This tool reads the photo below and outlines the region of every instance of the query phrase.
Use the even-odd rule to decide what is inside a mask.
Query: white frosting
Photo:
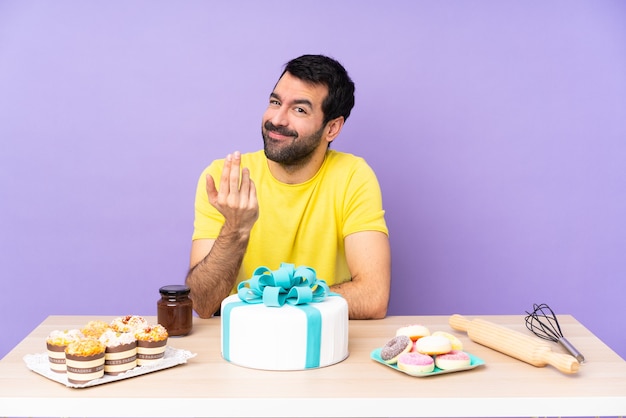
[[[222,326],[221,330],[222,356],[235,364],[252,368],[268,370],[306,370],[307,344],[307,317],[304,311],[297,306],[285,305],[281,307],[267,307],[262,304],[250,304],[234,307],[229,313],[225,308],[228,304],[241,302],[237,295],[231,295],[222,302]],[[348,307],[345,299],[339,296],[329,296],[321,302],[308,304],[320,312],[322,319],[321,336],[318,367],[328,366],[344,360],[348,355]],[[228,346],[229,352],[225,353],[225,335],[229,336]],[[230,323],[230,330],[225,330],[226,322]]]
[[[449,352],[452,350],[451,346],[451,342],[446,337],[440,336],[434,336],[426,336],[421,338],[416,341],[414,347],[414,351],[424,354],[440,354]]]
[[[129,332],[117,332],[112,330],[108,330],[103,333],[99,339],[104,344],[108,347],[114,347],[119,345],[130,344],[136,341],[134,334]]]
[[[111,327],[115,330],[121,332],[134,332],[148,326],[148,322],[143,317],[135,315],[130,316],[115,318],[111,323]]]
[[[69,330],[55,330],[50,333],[47,338],[47,341],[54,343],[68,342],[78,340],[84,337],[82,333],[79,329],[71,329]]]

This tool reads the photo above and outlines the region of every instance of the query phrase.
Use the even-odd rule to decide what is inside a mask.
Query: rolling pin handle
[[[461,315],[457,314],[453,314],[449,319],[449,325],[454,329],[460,331],[468,331],[470,324],[470,320],[467,319]]]
[[[567,354],[563,354],[555,353],[550,350],[545,352],[545,359],[547,363],[553,366],[560,371],[564,373],[571,374],[576,373],[580,367],[580,363],[572,356]]]

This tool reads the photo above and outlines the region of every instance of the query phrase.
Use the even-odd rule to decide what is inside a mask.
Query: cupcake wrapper
[[[53,372],[60,373],[66,373],[65,346],[54,345],[47,343],[47,350],[50,368]]]
[[[137,351],[136,342],[125,344],[112,347],[107,347],[105,353],[104,373],[112,375],[117,375],[125,372],[137,366]]]
[[[70,383],[79,384],[85,383],[95,379],[101,378],[104,374],[104,369],[105,353],[103,353],[91,356],[78,356],[65,353],[66,358],[67,378]]]
[[[145,341],[137,340],[137,365],[141,366],[142,365],[152,364],[163,359],[167,343],[167,339],[160,341]]]

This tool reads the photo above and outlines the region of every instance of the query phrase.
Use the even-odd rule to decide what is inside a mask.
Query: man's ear
[[[344,116],[339,117],[332,120],[327,123],[326,132],[326,139],[329,143],[333,141],[340,133],[345,121]]]

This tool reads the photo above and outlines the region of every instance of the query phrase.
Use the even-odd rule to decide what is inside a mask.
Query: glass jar
[[[192,328],[193,317],[192,302],[189,296],[190,290],[187,286],[181,285],[168,285],[160,288],[161,299],[157,303],[157,322],[167,329],[169,336],[183,336],[188,334]]]

